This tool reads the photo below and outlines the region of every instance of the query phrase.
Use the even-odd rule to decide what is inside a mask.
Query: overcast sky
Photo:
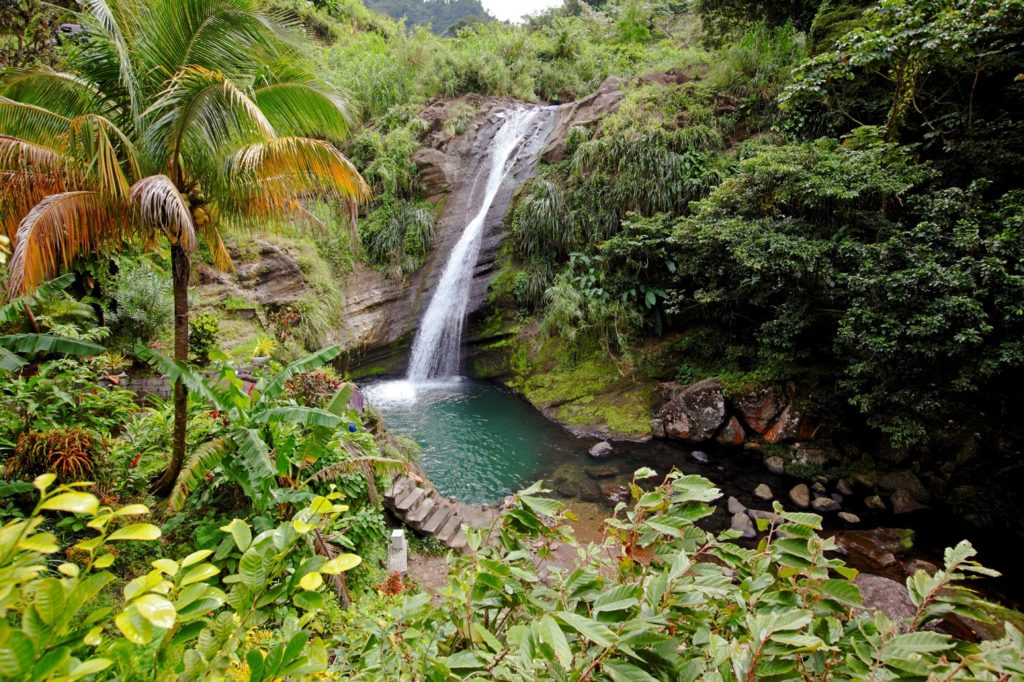
[[[552,7],[561,5],[563,0],[481,0],[484,7],[494,16],[503,20],[518,20],[527,15]]]

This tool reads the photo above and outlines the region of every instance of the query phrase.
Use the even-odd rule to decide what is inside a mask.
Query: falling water
[[[505,121],[493,139],[490,149],[490,163],[486,178],[486,188],[478,211],[467,225],[449,257],[438,285],[424,315],[413,345],[408,375],[409,382],[417,383],[430,379],[454,377],[458,374],[462,331],[468,305],[474,270],[478,259],[486,218],[505,178],[515,165],[517,154],[530,134],[541,109],[532,108],[514,110],[507,113]]]

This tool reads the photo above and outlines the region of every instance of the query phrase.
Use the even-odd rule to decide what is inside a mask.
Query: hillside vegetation
[[[487,311],[486,335],[505,360],[495,373],[584,422],[590,404],[621,431],[641,436],[657,382],[691,383],[716,376],[728,394],[786,383],[823,426],[817,437],[858,470],[911,469],[955,511],[1015,538],[1021,533],[1019,389],[1024,375],[1024,5],[1018,0],[693,0],[573,0],[520,26],[483,21],[452,27],[479,3],[369,3],[434,27],[401,23],[354,0],[91,0],[75,7],[20,0],[5,3],[0,70],[0,453],[0,678],[15,680],[603,680],[1024,680],[1024,636],[1009,611],[984,601],[970,581],[994,576],[965,540],[907,578],[897,609],[879,610],[815,514],[774,508],[757,519],[758,540],[702,527],[723,495],[703,477],[640,468],[606,523],[601,546],[577,544],[570,513],[538,484],[507,499],[493,528],[464,530],[469,551],[449,555],[439,591],[386,571],[389,518],[381,503],[393,473],[416,471],[417,446],[392,434],[335,365],[343,350],[323,344],[343,324],[341,290],[361,267],[401,282],[426,264],[443,202],[430,203],[415,155],[432,134],[455,138],[467,129],[481,95],[555,105],[614,90],[616,102],[595,121],[569,129],[514,200]],[[58,41],[40,38],[66,19],[84,28]],[[561,401],[570,382],[588,395],[578,404]],[[426,120],[424,108],[440,99],[445,120]],[[418,555],[438,555],[438,546],[416,537]],[[545,560],[576,548],[570,568]],[[608,385],[629,404],[601,402]]]

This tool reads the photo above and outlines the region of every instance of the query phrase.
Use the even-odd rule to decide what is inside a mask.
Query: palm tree
[[[185,363],[188,351],[188,288],[192,256],[202,238],[219,267],[231,267],[219,230],[228,223],[255,226],[272,218],[303,215],[302,200],[316,195],[344,201],[350,211],[369,196],[366,183],[336,146],[350,132],[351,123],[342,99],[322,85],[302,49],[303,32],[286,18],[262,12],[254,0],[80,0],[87,38],[71,57],[77,72],[65,73],[44,68],[10,71],[0,77],[0,232],[13,240],[9,286],[11,297],[28,292],[82,254],[119,247],[129,237],[151,243],[163,236],[170,244],[174,301],[174,359]],[[185,456],[186,385],[175,383],[175,431],[171,463],[153,490],[166,493],[173,486]]]

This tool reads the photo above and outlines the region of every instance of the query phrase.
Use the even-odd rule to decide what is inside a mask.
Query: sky
[[[520,20],[525,16],[542,10],[562,4],[562,0],[482,0],[482,3],[489,13],[501,20]]]

